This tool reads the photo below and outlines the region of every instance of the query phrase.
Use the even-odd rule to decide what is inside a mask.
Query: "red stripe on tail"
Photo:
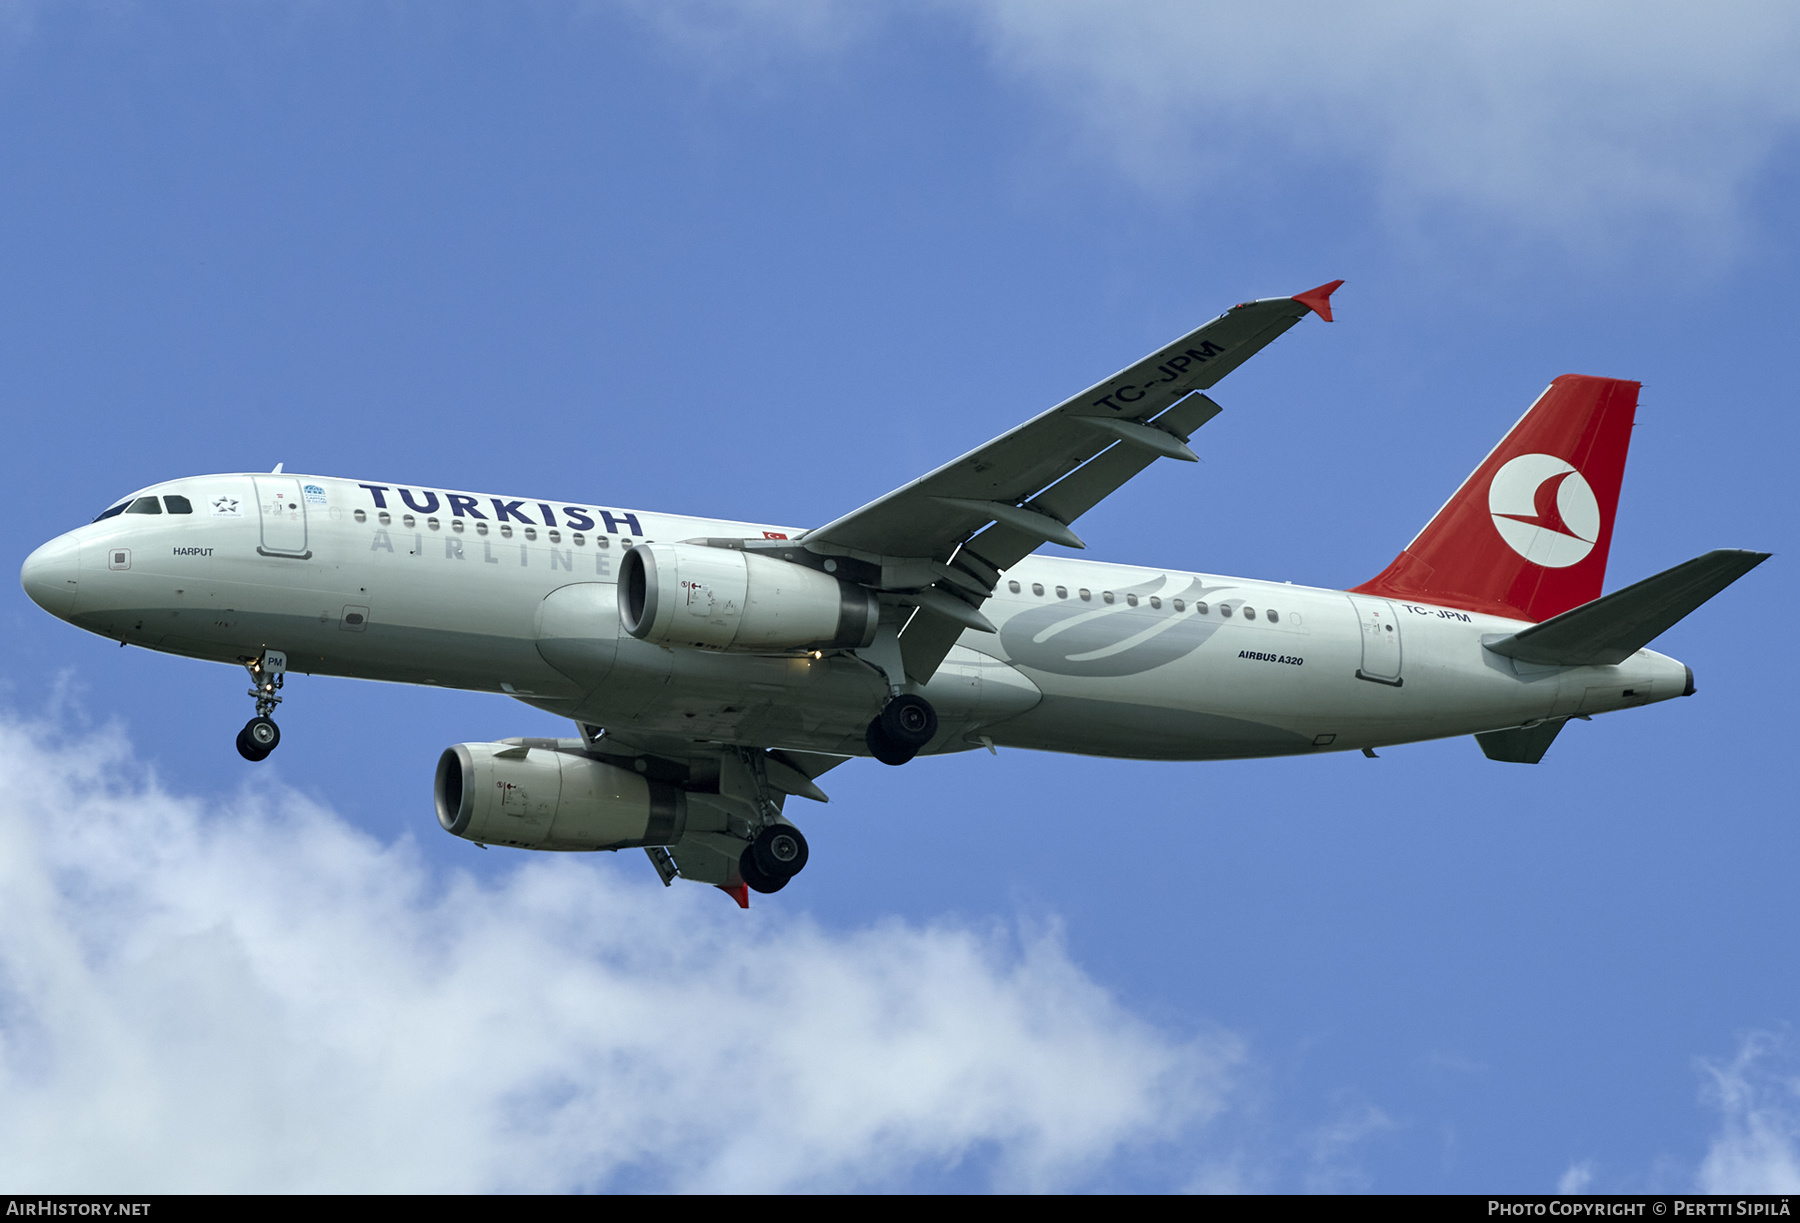
[[[1541,622],[1601,595],[1640,383],[1566,374],[1555,381],[1425,528],[1381,574],[1353,591]]]

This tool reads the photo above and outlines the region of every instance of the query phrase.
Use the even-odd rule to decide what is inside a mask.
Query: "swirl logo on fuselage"
[[[1183,600],[1185,612],[1147,606],[1150,595],[1162,596],[1171,579],[1164,574],[1141,584],[1115,589],[1116,603],[1084,602],[1072,598],[1033,608],[1011,617],[1000,628],[1001,643],[1013,663],[1051,673],[1085,677],[1114,677],[1136,674],[1163,666],[1194,651],[1223,626],[1220,621],[1195,614],[1193,603],[1226,586],[1208,587],[1196,578],[1172,597]],[[1136,607],[1127,600],[1133,594],[1140,600]]]
[[[1601,513],[1593,492],[1583,475],[1568,462],[1547,454],[1532,453],[1513,457],[1494,474],[1489,491],[1489,508],[1497,532],[1512,549],[1531,562],[1549,568],[1565,568],[1580,562],[1592,551],[1601,531]]]

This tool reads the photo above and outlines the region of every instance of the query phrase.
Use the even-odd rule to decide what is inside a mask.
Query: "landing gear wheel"
[[[789,881],[789,877],[768,876],[757,863],[756,858],[755,846],[751,845],[744,850],[739,860],[739,872],[744,882],[750,889],[759,893],[768,894],[780,891]]]
[[[750,845],[750,851],[760,872],[770,878],[790,879],[804,868],[808,860],[809,850],[804,836],[793,826],[779,823],[763,828]]]
[[[236,742],[238,752],[246,759],[254,762],[264,760],[280,743],[280,732],[278,726],[267,716],[257,716],[249,721],[239,732]]]
[[[916,755],[916,749],[901,747],[892,743],[882,730],[881,721],[878,717],[870,722],[865,735],[865,741],[871,754],[882,763],[894,766],[904,765]]]
[[[919,696],[908,694],[893,698],[866,730],[865,741],[872,755],[883,763],[896,766],[908,763],[935,735],[938,728],[937,716],[929,702]]]
[[[927,745],[937,732],[938,720],[935,711],[928,701],[916,695],[907,694],[896,697],[885,706],[877,719],[886,738],[895,745],[910,749],[915,753]]]

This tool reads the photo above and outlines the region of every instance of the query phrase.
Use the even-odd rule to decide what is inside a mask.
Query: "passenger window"
[[[1021,593],[1021,586],[1019,582],[1015,580],[1008,581],[1008,588],[1011,593],[1016,594]]]
[[[1079,598],[1084,601],[1091,601],[1092,596],[1090,590],[1086,588],[1081,588],[1079,591]]]
[[[1230,604],[1226,603],[1222,603],[1219,608],[1221,616],[1225,618],[1230,618],[1232,614],[1232,608]]]
[[[499,528],[500,533],[503,538],[511,538],[513,533],[512,528],[509,524],[501,524]]]
[[[1203,616],[1208,614],[1209,608],[1208,604],[1204,601],[1199,601],[1194,606],[1197,615]]]
[[[610,537],[606,536],[598,536],[595,542],[595,546],[600,549],[606,549],[610,548]]]
[[[391,524],[391,515],[385,511],[381,511],[378,515],[378,521],[383,526],[387,526]]]
[[[559,531],[554,529],[547,532],[548,541],[554,544],[561,542],[561,536]]]
[[[452,519],[451,526],[453,531],[457,533],[463,533],[465,529],[464,521],[460,518]]]
[[[437,518],[432,517],[427,519],[428,528],[433,531],[440,530],[440,523]]]
[[[166,495],[163,499],[167,512],[171,514],[192,514],[193,510],[189,498],[178,495]]]
[[[536,532],[534,527],[525,527],[524,532],[525,538],[530,541],[535,541],[536,537]]]
[[[1149,600],[1150,606],[1154,609],[1160,609],[1162,605],[1161,599],[1159,597],[1153,596]]]
[[[364,523],[367,519],[366,511],[360,508],[354,511],[354,520],[358,523]]]
[[[1272,624],[1279,622],[1279,614],[1275,609],[1271,609],[1266,612],[1267,620]]]
[[[1113,592],[1109,591],[1104,591],[1101,596],[1104,603],[1111,604],[1115,602],[1115,597]]]
[[[1180,599],[1174,599],[1172,605],[1175,612],[1180,613],[1185,611],[1184,601]]]
[[[402,525],[409,529],[415,527],[415,518],[409,514],[402,517]]]
[[[1137,595],[1133,593],[1128,593],[1126,599],[1129,606],[1137,606],[1139,601]]]
[[[1042,597],[1044,593],[1044,586],[1040,583],[1032,583],[1032,591],[1035,596]]]
[[[1055,589],[1056,594],[1059,599],[1066,599],[1068,595],[1067,587],[1059,585]]]
[[[579,533],[574,533],[571,537],[573,544],[578,547],[585,545],[585,539],[583,535]]]
[[[1243,605],[1243,616],[1248,620],[1254,620],[1256,617],[1256,611],[1253,606]]]
[[[97,522],[108,519],[124,512],[131,502],[122,502],[104,511],[92,521]]]
[[[475,525],[476,534],[483,536],[488,535],[488,527],[486,522],[478,521]]]
[[[152,496],[144,496],[136,499],[129,504],[125,512],[131,514],[161,515],[162,510],[157,498]]]

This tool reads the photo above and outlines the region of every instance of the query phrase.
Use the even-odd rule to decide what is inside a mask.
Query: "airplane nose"
[[[41,546],[26,559],[21,569],[20,580],[25,591],[38,605],[59,618],[66,618],[72,612],[77,594],[79,573],[79,541],[72,535],[65,534]]]

